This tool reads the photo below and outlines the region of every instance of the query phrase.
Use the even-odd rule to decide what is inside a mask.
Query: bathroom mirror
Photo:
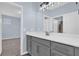
[[[63,16],[53,17],[45,16],[43,21],[44,27],[44,31],[46,32],[50,32],[53,33],[51,32],[58,33],[63,33]]]
[[[79,16],[78,9],[77,11],[66,13],[59,16],[49,17],[48,15],[45,21],[44,19],[44,25],[45,23],[44,27],[44,31],[57,33],[61,33],[72,34],[79,34]]]

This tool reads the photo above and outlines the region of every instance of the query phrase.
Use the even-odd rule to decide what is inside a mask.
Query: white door
[[[2,18],[0,14],[0,55],[2,51]]]

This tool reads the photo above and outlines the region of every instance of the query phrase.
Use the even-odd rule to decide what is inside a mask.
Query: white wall
[[[2,51],[2,18],[0,14],[0,55]]]
[[[64,33],[75,34],[79,34],[79,16],[78,11],[76,11],[74,12],[68,13],[63,15],[63,31]]]

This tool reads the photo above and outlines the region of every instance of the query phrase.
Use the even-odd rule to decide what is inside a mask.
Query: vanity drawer
[[[50,46],[50,41],[40,38],[34,37],[32,37],[32,41],[33,40],[39,43],[43,44],[47,46]]]
[[[51,49],[52,51],[55,50],[65,55],[69,56],[73,56],[74,54],[74,47],[69,46],[62,44],[54,42],[51,42]]]

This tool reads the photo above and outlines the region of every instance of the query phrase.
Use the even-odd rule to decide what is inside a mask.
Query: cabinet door
[[[28,53],[32,54],[31,53],[31,36],[27,36],[27,49]]]
[[[37,46],[38,51],[37,49],[38,53],[38,55],[41,56],[50,56],[50,48],[44,45],[40,44]]]
[[[34,41],[30,42],[32,43],[32,56],[38,56],[38,43]]]
[[[79,56],[79,48],[75,48],[75,56]]]
[[[51,51],[53,51],[54,50],[59,52],[65,55],[69,56],[73,56],[74,54],[74,48],[73,47],[62,44],[59,43],[51,42]]]
[[[35,56],[50,56],[50,48],[37,42],[33,41],[32,42],[32,55]]]

